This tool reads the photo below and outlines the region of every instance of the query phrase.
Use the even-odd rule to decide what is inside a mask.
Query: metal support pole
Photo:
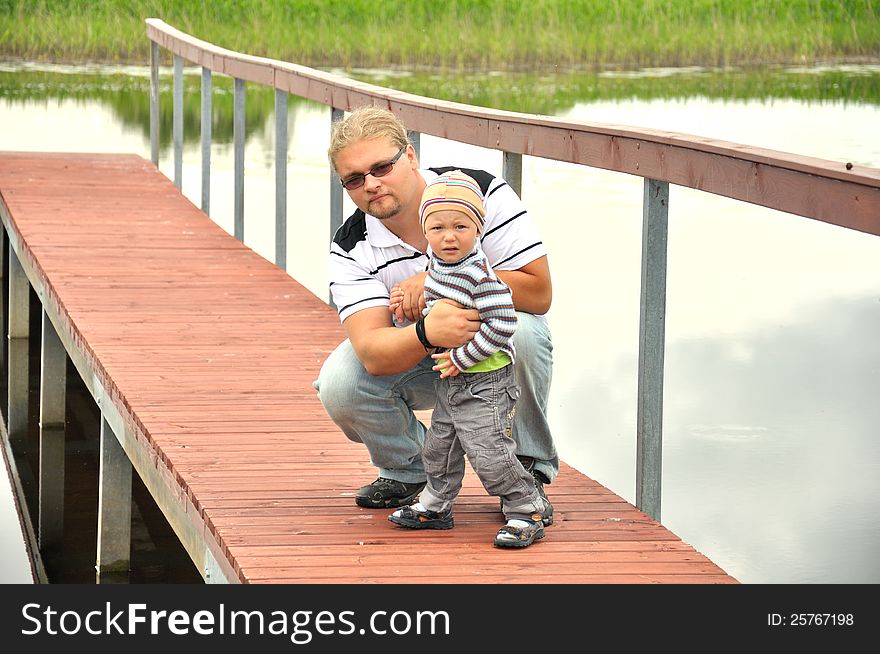
[[[408,137],[414,148],[415,152],[417,158],[420,159],[420,132],[414,131],[407,131]]]
[[[275,264],[286,271],[287,213],[287,162],[288,140],[288,93],[276,88],[275,97],[275,121],[276,125],[275,152],[275,186],[276,208],[275,233]]]
[[[39,437],[39,503],[38,526],[39,549],[43,555],[57,554],[61,549],[64,519],[65,441],[65,415],[67,355],[63,345],[44,309],[42,319]]]
[[[644,194],[642,242],[639,363],[638,376],[636,502],[637,507],[659,521],[661,513],[663,375],[664,365],[666,287],[669,183],[650,179],[644,179]]]
[[[123,582],[127,579],[130,567],[131,531],[131,494],[132,466],[124,451],[103,414],[102,414],[100,437],[100,456],[97,556],[97,583]]]
[[[245,83],[244,79],[234,78],[234,106],[233,129],[234,151],[234,237],[240,241],[244,242],[244,159],[246,98],[245,93]]]
[[[7,236],[5,227],[0,222],[0,280],[1,288],[3,288],[7,282],[7,277],[5,264],[6,256],[9,240]],[[0,292],[0,330],[4,330],[8,313],[5,297],[5,293]],[[4,347],[0,347],[0,369],[7,363],[6,358],[6,348],[4,343]]]
[[[9,441],[14,451],[24,452],[28,433],[28,418],[29,364],[28,359],[30,284],[10,241],[8,250],[9,256],[9,270],[8,363],[8,403],[7,428]]]
[[[503,161],[502,176],[516,193],[522,198],[522,155],[518,153],[506,152],[503,152]]]
[[[201,209],[205,214],[210,215],[210,182],[212,127],[212,71],[204,66],[202,72],[201,97],[201,120],[200,125],[201,147]]]
[[[160,116],[159,91],[159,47],[157,43],[151,41],[150,54],[151,84],[150,82],[150,135],[151,157],[152,162],[157,166],[159,162],[159,138]]]
[[[175,53],[173,57],[174,70],[173,79],[173,138],[174,160],[174,184],[180,190],[182,186],[183,131],[183,58]]]
[[[342,224],[343,220],[343,189],[334,167],[331,164],[330,169],[330,236],[331,242],[334,237],[336,232]],[[343,118],[344,114],[344,110],[331,107],[331,124]],[[331,306],[335,306],[332,300],[332,296],[328,297]]]

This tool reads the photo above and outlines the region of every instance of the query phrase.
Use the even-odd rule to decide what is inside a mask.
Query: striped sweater
[[[482,252],[478,249],[456,263],[447,263],[435,256],[431,257],[425,282],[426,314],[437,300],[444,298],[452,300],[467,308],[478,309],[481,321],[480,329],[469,342],[452,350],[450,358],[459,370],[465,371],[500,351],[506,353],[513,362],[515,354],[512,338],[516,328],[517,320],[509,287],[494,274]]]

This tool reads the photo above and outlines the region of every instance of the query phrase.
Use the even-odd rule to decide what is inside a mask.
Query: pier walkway
[[[281,270],[229,235],[189,201],[152,163],[134,155],[10,153],[0,153],[0,212],[10,247],[10,339],[15,338],[17,285],[24,274],[44,307],[44,330],[52,328],[101,410],[109,442],[102,442],[102,461],[110,461],[117,440],[207,582],[285,583],[736,583],[735,579],[645,513],[563,462],[557,481],[548,488],[557,519],[543,541],[520,552],[494,549],[491,539],[502,523],[496,498],[488,497],[469,468],[457,509],[455,530],[427,533],[398,529],[387,520],[388,511],[357,508],[353,491],[376,476],[364,447],[348,441],[327,417],[311,385],[326,355],[345,337],[334,310]],[[126,526],[114,522],[114,512],[125,520],[125,475],[103,473],[98,556],[126,542]],[[9,439],[14,442],[21,419],[8,415]],[[10,352],[10,412],[13,408],[15,365]]]

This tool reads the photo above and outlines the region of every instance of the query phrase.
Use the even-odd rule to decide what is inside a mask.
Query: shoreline
[[[361,65],[327,64],[316,65],[280,60],[324,71],[339,71],[345,74],[354,72],[367,73],[374,71],[389,74],[439,74],[444,75],[467,74],[529,74],[607,74],[646,71],[658,71],[695,70],[711,72],[783,68],[803,66],[814,68],[826,67],[831,68],[849,66],[880,66],[880,55],[859,55],[855,56],[799,58],[789,60],[757,61],[720,65],[698,64],[625,66],[618,64],[585,64],[581,66],[549,64],[513,64],[500,68],[470,66],[454,67],[419,64],[407,65],[397,63],[387,64],[378,63]],[[149,59],[73,59],[44,56],[34,58],[6,54],[0,50],[0,65],[23,66],[30,64],[36,65],[82,67],[149,67]],[[198,65],[186,61],[184,67],[194,67]],[[170,63],[162,62],[160,67],[169,67]]]

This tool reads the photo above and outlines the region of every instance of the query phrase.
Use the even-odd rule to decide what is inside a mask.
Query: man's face
[[[386,173],[387,166],[401,150],[387,138],[374,139],[354,142],[339,152],[335,159],[336,170],[341,180],[346,181],[359,176],[365,177],[360,187],[346,190],[357,207],[367,213],[380,219],[394,218],[410,203],[416,189],[414,172],[417,168],[416,156],[409,145]],[[373,173],[385,173],[377,176]]]

